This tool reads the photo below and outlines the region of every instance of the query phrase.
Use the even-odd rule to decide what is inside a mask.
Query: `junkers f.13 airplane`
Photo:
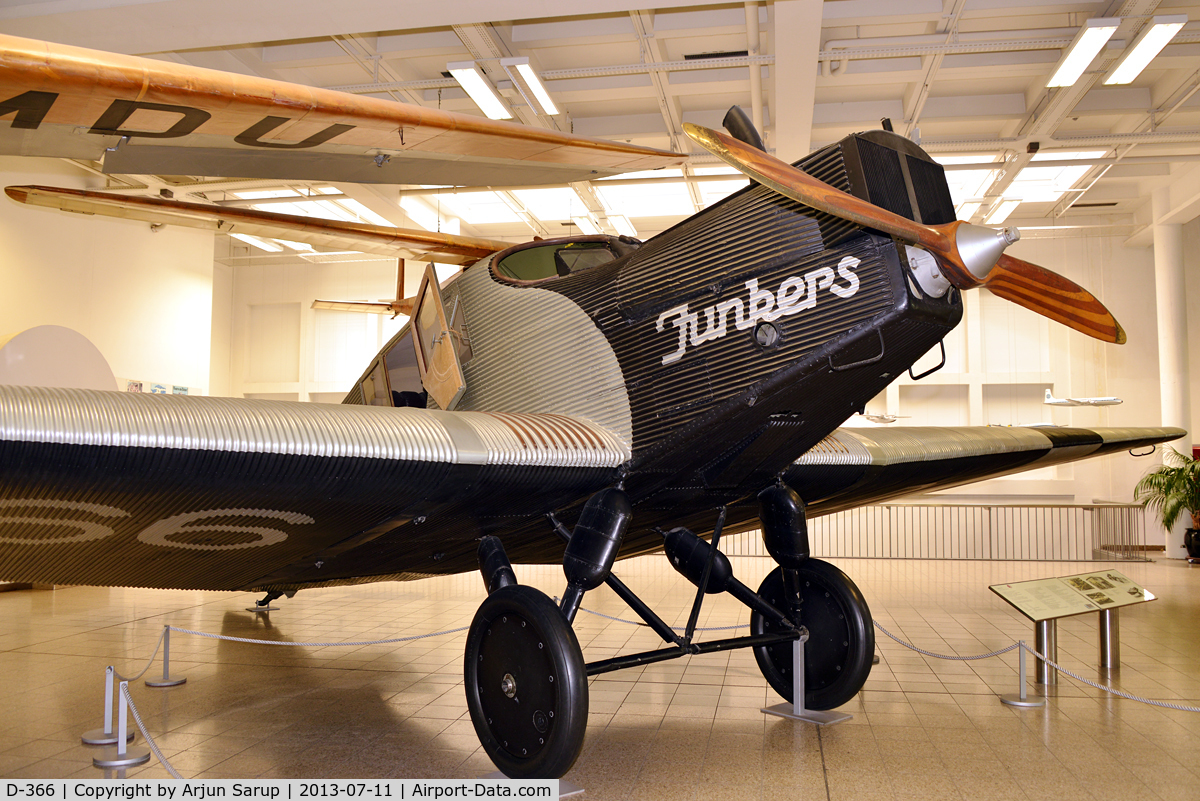
[[[411,322],[378,354],[341,406],[0,386],[0,579],[77,584],[267,591],[269,600],[300,589],[481,570],[488,593],[469,627],[464,663],[467,704],[481,743],[499,768],[512,777],[561,777],[581,752],[588,707],[589,675],[714,650],[752,647],[767,682],[791,701],[792,645],[807,630],[805,704],[824,710],[846,703],[868,679],[874,647],[870,610],[859,591],[842,571],[810,555],[806,518],[879,500],[1174,439],[1177,429],[837,428],[945,336],[962,318],[961,292],[980,286],[1092,337],[1120,344],[1125,332],[1085,288],[1003,252],[1018,234],[956,222],[942,168],[911,142],[884,130],[852,135],[789,166],[769,155],[745,117],[732,113],[725,133],[688,125],[691,139],[753,179],[751,185],[646,242],[603,236],[507,243],[89,191],[10,186],[13,199],[67,210],[246,232],[468,266],[442,287],[428,268],[417,296],[389,310],[412,312]],[[5,37],[0,39],[0,152],[99,158],[109,170],[421,183],[568,180],[679,162],[678,155],[208,70]],[[661,550],[702,595],[727,591],[751,609],[751,634],[709,642],[672,629],[611,572],[616,559]],[[583,595],[605,583],[665,641],[659,650],[586,663],[571,626]],[[755,592],[736,580],[718,546],[721,532],[759,527],[777,567]],[[511,563],[562,563],[566,575],[561,604],[515,579]]]

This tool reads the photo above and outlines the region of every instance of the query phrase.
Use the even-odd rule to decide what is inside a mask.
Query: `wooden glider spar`
[[[684,156],[644,147],[285,82],[9,36],[0,36],[0,115],[12,122],[0,131],[0,152],[18,155],[44,155],[113,160],[120,162],[201,161],[207,168],[201,174],[231,177],[306,177],[293,171],[327,174],[361,182],[439,183],[435,180],[398,180],[462,168],[456,178],[442,178],[460,183],[497,183],[500,176],[510,183],[562,182],[679,164]],[[339,163],[339,158],[355,157],[354,164]]]

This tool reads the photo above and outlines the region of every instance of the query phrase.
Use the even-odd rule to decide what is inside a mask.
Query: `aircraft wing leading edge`
[[[447,572],[446,565],[473,564],[477,537],[506,522],[505,509],[533,498],[550,510],[614,482],[617,466],[629,459],[629,445],[606,430],[585,420],[552,414],[449,413],[432,410],[0,386],[0,578],[12,581],[196,589],[229,589],[347,583],[365,580],[339,569],[339,555],[388,536],[391,560],[365,572],[376,578],[404,579]]]
[[[563,183],[678,164],[685,156],[627,143],[592,138],[303,85],[0,34],[0,114],[13,116],[0,129],[0,154],[104,160],[104,169],[111,173],[193,175],[364,183],[481,185]]]
[[[837,429],[800,458],[784,473],[785,482],[803,491],[810,513],[815,516],[917,493],[943,489],[1046,466],[1163,443],[1183,436],[1186,432],[1177,428],[1134,428],[990,427],[909,427]]]
[[[152,198],[126,196],[103,192],[31,185],[6,187],[5,192],[12,200],[29,205],[85,214],[92,214],[165,225],[176,225],[228,234],[237,233],[302,242],[313,246],[453,264],[469,264],[508,247],[510,242],[337,220],[328,220],[257,210]]]

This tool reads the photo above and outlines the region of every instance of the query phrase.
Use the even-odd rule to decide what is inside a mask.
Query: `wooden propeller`
[[[686,122],[683,128],[692,139],[719,158],[765,186],[804,205],[923,248],[934,256],[950,284],[961,290],[983,286],[999,296],[1089,336],[1118,345],[1126,341],[1126,333],[1105,306],[1088,291],[1064,277],[1039,266],[1004,254],[1003,249],[1020,237],[1015,229],[998,230],[959,221],[930,226],[908,219],[839,190],[766,153],[726,134]]]

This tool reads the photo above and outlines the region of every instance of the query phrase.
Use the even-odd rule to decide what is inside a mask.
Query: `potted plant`
[[[1191,527],[1186,530],[1185,539],[1189,562],[1195,563],[1200,562],[1200,519],[1200,461],[1186,456],[1171,447],[1168,459],[1175,464],[1164,464],[1144,476],[1135,487],[1135,499],[1157,512],[1167,531],[1171,531],[1182,514],[1186,511],[1191,517]]]

